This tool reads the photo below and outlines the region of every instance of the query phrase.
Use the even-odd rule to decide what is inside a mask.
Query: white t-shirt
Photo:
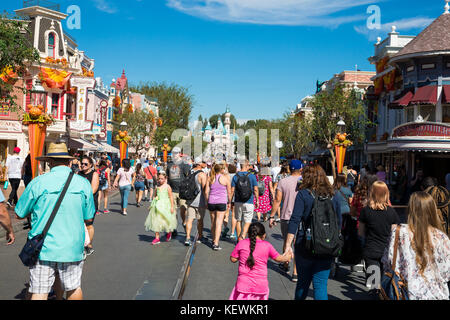
[[[22,176],[21,172],[24,161],[20,156],[17,155],[7,156],[6,166],[8,169],[8,177],[14,179],[20,179],[23,177]]]
[[[126,185],[131,185],[132,180],[132,176],[134,172],[133,168],[130,168],[128,172],[127,172],[122,168],[120,168],[117,173],[118,176],[120,177],[119,182],[119,187],[128,186]]]

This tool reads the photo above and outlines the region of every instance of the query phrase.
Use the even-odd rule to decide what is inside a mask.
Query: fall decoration
[[[11,66],[7,66],[9,67],[5,67],[0,75],[0,78],[3,82],[13,84],[17,81],[18,76],[17,73],[14,72]]]
[[[41,68],[41,71],[39,75],[42,82],[45,83],[48,88],[53,88],[64,89],[66,84],[73,73],[65,71],[60,71],[55,69],[49,68]]]
[[[48,58],[45,58],[46,63],[53,64],[59,64],[66,68],[68,67],[68,63],[67,59],[64,58],[60,59],[55,59],[51,57],[46,57]]]
[[[113,101],[113,106],[115,107],[119,107],[121,103],[121,98],[118,96],[116,96]]]
[[[134,109],[132,104],[128,104],[127,111],[130,113],[132,113]]]
[[[128,143],[131,139],[130,135],[129,137],[127,131],[120,131],[119,129],[119,133],[120,134],[116,135],[116,141],[121,142],[123,142]]]
[[[27,105],[26,110],[26,111],[22,116],[22,123],[25,125],[36,124],[42,127],[42,126],[46,126],[54,124],[55,120],[52,115],[48,114],[47,115],[47,111],[45,107],[41,105],[36,106],[34,105]]]
[[[338,133],[333,141],[333,145],[335,148],[336,157],[336,161],[338,173],[342,173],[344,161],[345,159],[346,148],[354,144],[353,143],[353,142],[348,139],[347,138],[348,134],[346,133]]]
[[[94,77],[94,72],[92,71],[88,71],[86,68],[82,67],[82,76],[87,77]]]

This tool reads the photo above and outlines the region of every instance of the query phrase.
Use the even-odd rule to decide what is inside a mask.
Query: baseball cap
[[[181,148],[177,147],[174,147],[172,151],[172,153],[180,153],[181,152]]]
[[[202,164],[203,162],[203,161],[202,157],[196,157],[194,160],[194,164]]]
[[[14,149],[14,153],[20,153],[21,149],[19,147],[15,147]]]
[[[293,170],[298,170],[303,168],[303,163],[299,160],[292,160],[289,165],[290,169]]]

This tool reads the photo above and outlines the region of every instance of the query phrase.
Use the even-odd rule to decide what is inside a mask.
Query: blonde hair
[[[422,276],[430,260],[432,264],[434,262],[433,247],[429,234],[430,227],[437,229],[444,232],[442,224],[437,212],[437,206],[432,196],[425,192],[421,191],[412,194],[408,204],[408,225],[413,234],[412,247],[416,254],[416,262],[419,267],[419,272]]]
[[[371,209],[376,210],[386,210],[389,205],[389,194],[390,196],[389,190],[386,184],[382,181],[375,181],[372,185],[370,189],[368,201],[368,205]]]
[[[218,175],[224,168],[225,170],[225,165],[223,164],[215,164],[212,168],[210,176],[210,182],[211,186],[215,181],[217,173]]]

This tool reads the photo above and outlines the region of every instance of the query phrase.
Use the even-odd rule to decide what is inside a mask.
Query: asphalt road
[[[230,262],[229,257],[235,243],[229,240],[221,241],[222,250],[217,252],[212,250],[209,244],[198,244],[192,258],[188,247],[184,246],[185,233],[180,223],[178,227],[179,235],[168,242],[163,241],[158,245],[152,247],[151,242],[154,238],[154,233],[144,231],[144,222],[148,212],[149,203],[147,201],[142,208],[135,207],[134,193],[130,195],[130,203],[127,216],[122,216],[119,211],[119,194],[110,199],[110,214],[97,216],[95,222],[94,253],[87,258],[83,269],[82,286],[85,300],[167,300],[173,298],[174,293],[180,286],[185,264],[191,258],[191,267],[182,300],[227,300],[237,278],[238,265]],[[16,232],[16,243],[12,246],[5,246],[5,240],[0,238],[0,300],[23,299],[30,272],[21,264],[18,255],[26,239],[26,231]],[[333,300],[355,300],[368,299],[367,290],[364,285],[364,275],[359,272],[350,272],[349,267],[343,267],[337,280],[329,279],[329,298]],[[293,300],[295,285],[285,273],[279,270],[275,262],[269,260],[268,271],[270,290],[270,300]],[[282,250],[282,241],[278,226],[271,230],[266,222],[267,238],[280,253]],[[210,238],[210,219],[207,211],[205,221],[205,235]],[[311,289],[308,299],[312,299]],[[196,232],[194,226],[192,234]]]

